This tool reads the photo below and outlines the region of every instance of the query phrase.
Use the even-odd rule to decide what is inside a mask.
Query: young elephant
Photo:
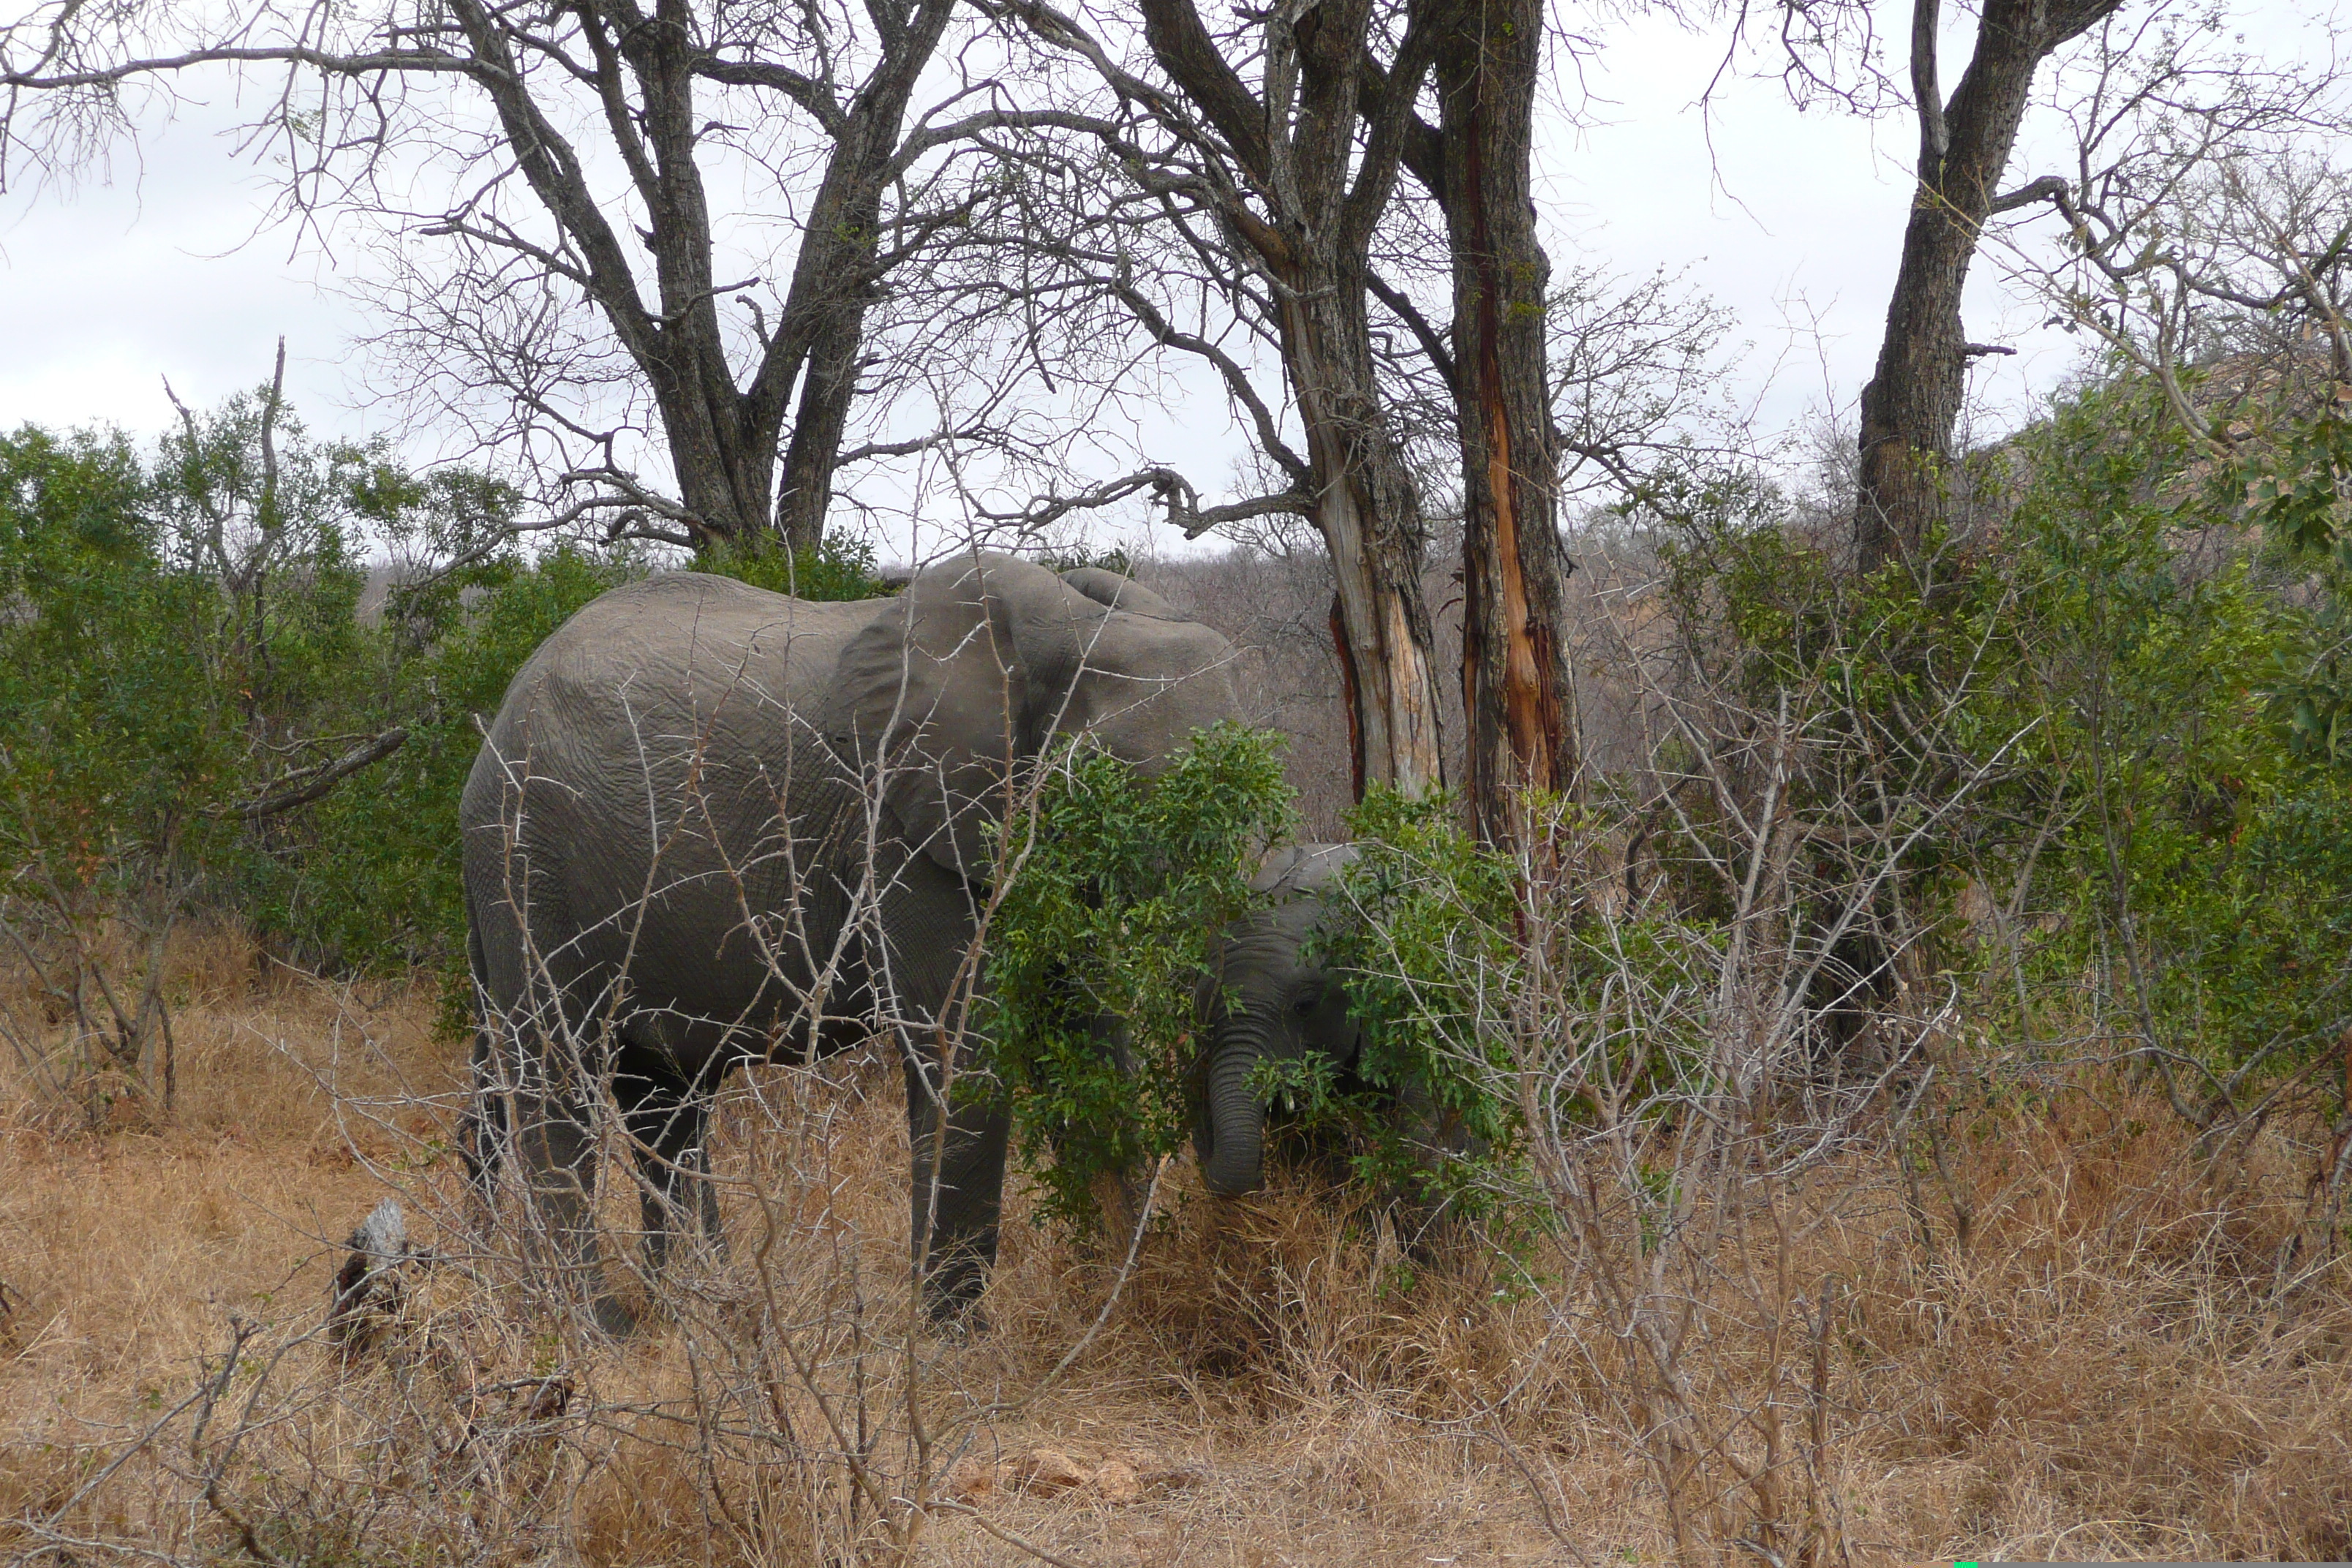
[[[648,1250],[658,1266],[676,1208],[714,1226],[716,1201],[699,1172],[709,1091],[733,1063],[842,1048],[885,1018],[903,1040],[912,1142],[914,1236],[935,1310],[950,1312],[976,1299],[995,1250],[1007,1123],[985,1100],[943,1105],[937,1042],[957,1035],[956,1003],[988,871],[985,830],[1023,766],[1076,731],[1149,773],[1195,731],[1235,715],[1229,643],[1135,585],[1104,572],[1054,573],[984,552],[925,569],[899,597],[845,605],[801,602],[715,576],[677,574],[618,588],[579,612],[519,672],[476,760],[462,807],[471,963],[483,1009],[469,1163],[486,1183],[502,1146],[513,1150],[565,1262],[594,1279],[593,1106],[607,1077],[643,1161]],[[1249,1001],[1222,1026],[1240,1040],[1250,1010],[1276,1003],[1277,931],[1235,937],[1235,985]],[[1223,1111],[1208,1119],[1221,1191],[1255,1184],[1259,1135]],[[628,1316],[597,1286],[598,1319],[617,1331]],[[1253,1026],[1262,1041],[1291,1027],[1286,1016]]]
[[[1349,1009],[1342,977],[1325,966],[1321,939],[1343,935],[1343,923],[1358,918],[1342,889],[1341,876],[1358,858],[1353,845],[1307,843],[1270,855],[1252,886],[1270,898],[1266,908],[1239,923],[1216,950],[1215,968],[1200,993],[1206,1048],[1192,1138],[1206,1184],[1219,1196],[1239,1196],[1261,1186],[1272,1111],[1264,1099],[1265,1065],[1284,1070],[1312,1054],[1326,1058],[1337,1089],[1379,1104],[1386,1135],[1399,1140],[1424,1178],[1455,1160],[1482,1158],[1487,1148],[1457,1114],[1443,1108],[1423,1082],[1391,1081],[1367,1072],[1365,1029]],[[1450,1232],[1455,1210],[1423,1180],[1399,1180],[1385,1194],[1388,1214],[1412,1251],[1424,1254]],[[1338,1156],[1339,1147],[1312,1135],[1303,1151],[1313,1160]]]
[[[1339,980],[1313,963],[1311,940],[1323,922],[1338,912],[1332,902],[1340,872],[1355,857],[1346,845],[1306,844],[1276,850],[1262,868],[1252,887],[1271,898],[1270,906],[1241,921],[1217,947],[1215,968],[1202,987],[1201,1002],[1208,1045],[1202,1069],[1203,1090],[1194,1123],[1194,1145],[1205,1183],[1219,1196],[1235,1196],[1256,1190],[1262,1184],[1268,1113],[1255,1082],[1262,1063],[1286,1065],[1318,1053],[1343,1073],[1356,1066],[1363,1040]]]

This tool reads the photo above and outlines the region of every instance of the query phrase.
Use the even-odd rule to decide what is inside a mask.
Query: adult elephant
[[[913,1234],[936,1310],[974,1300],[995,1252],[1007,1124],[989,1097],[944,1094],[990,869],[987,830],[1030,762],[1076,732],[1149,773],[1195,731],[1236,714],[1230,644],[1141,587],[1098,570],[1057,574],[1006,556],[978,552],[922,570],[896,598],[841,604],[803,602],[712,575],[667,574],[612,591],[575,615],[523,666],[486,735],[461,805],[471,963],[482,1007],[469,1163],[484,1182],[508,1147],[526,1172],[541,1219],[585,1277],[593,1280],[594,1110],[607,1082],[639,1153],[648,1248],[657,1268],[680,1209],[715,1228],[715,1194],[699,1179],[709,1090],[733,1062],[824,1052],[862,1040],[879,1020],[903,1039],[913,1159]],[[1230,1138],[1213,1117],[1213,1186],[1239,1191],[1261,1140],[1255,1116]],[[618,1331],[628,1316],[598,1283],[588,1288],[601,1322]]]

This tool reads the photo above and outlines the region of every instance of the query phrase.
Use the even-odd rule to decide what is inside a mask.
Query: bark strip
[[[1543,53],[1540,0],[1477,0],[1457,11],[1455,30],[1436,59],[1442,203],[1447,219],[1454,275],[1455,395],[1465,489],[1463,683],[1466,719],[1465,785],[1475,826],[1492,843],[1511,837],[1514,795],[1524,789],[1568,790],[1577,776],[1572,686],[1563,647],[1569,563],[1559,538],[1557,512],[1558,450],[1550,408],[1546,312],[1550,265],[1537,233],[1530,179],[1534,97]]]

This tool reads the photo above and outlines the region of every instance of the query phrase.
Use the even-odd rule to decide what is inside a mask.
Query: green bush
[[[2177,1081],[2183,1106],[2200,1118],[2242,1101],[2251,1087],[2304,1067],[2351,1021],[2352,851],[2345,835],[2347,781],[2336,739],[2350,701],[2336,673],[2348,558],[2338,554],[2345,467],[2332,405],[2315,425],[2284,424],[2267,458],[2221,474],[2182,434],[2155,388],[2121,376],[2072,394],[2009,447],[2010,491],[1966,542],[1931,539],[1922,570],[1895,565],[1855,582],[1753,510],[1697,505],[1673,518],[1672,595],[1686,626],[1721,626],[1725,639],[1700,656],[1758,711],[1786,697],[1809,714],[1816,741],[1794,805],[1875,799],[1886,824],[1966,790],[1965,805],[1914,847],[1893,897],[1945,937],[1927,950],[1936,966],[1985,976],[1977,1015],[2033,1051],[2127,1054]],[[1963,931],[1954,914],[1970,879],[2005,904],[2023,886],[2022,921],[1991,949]]]
[[[1494,1164],[1513,1158],[1519,1142],[1513,1100],[1495,1091],[1514,1069],[1511,1042],[1495,1006],[1524,968],[1527,955],[1515,863],[1469,835],[1455,800],[1443,791],[1416,800],[1376,786],[1347,819],[1359,855],[1341,875],[1342,898],[1349,917],[1328,926],[1314,956],[1343,980],[1365,1038],[1353,1094],[1303,1095],[1297,1105],[1304,1131],[1348,1149],[1357,1174],[1386,1190],[1425,1199],[1479,1200],[1495,1190]],[[1440,1159],[1423,1141],[1434,1133],[1462,1158]]]
[[[452,590],[434,612],[394,595],[401,634],[424,645],[396,661],[384,716],[405,724],[409,738],[397,752],[307,811],[283,854],[270,856],[247,882],[245,909],[258,924],[312,960],[336,968],[383,971],[426,963],[460,978],[465,948],[457,803],[481,741],[478,721],[495,712],[513,675],[537,647],[580,607],[640,571],[636,565],[562,546],[533,563],[508,554],[467,569],[458,587],[477,589],[469,606]]]
[[[878,563],[871,544],[837,533],[826,536],[816,549],[793,552],[766,542],[723,544],[708,549],[697,560],[695,569],[733,577],[757,586],[810,601],[854,601],[887,595],[895,590],[878,575]]]
[[[1575,1083],[1603,1087],[1619,1104],[1658,1116],[1702,1075],[1725,930],[1670,901],[1603,910],[1583,875],[1620,825],[1608,810],[1540,795],[1524,803],[1533,848],[1526,858],[1473,837],[1454,800],[1442,793],[1416,800],[1375,788],[1349,818],[1358,854],[1340,879],[1350,919],[1331,926],[1318,956],[1343,979],[1366,1038],[1354,1095],[1333,1097],[1311,1113],[1351,1152],[1355,1174],[1382,1190],[1483,1218],[1491,1239],[1516,1246],[1531,1215],[1527,1110],[1535,1102],[1552,1136],[1586,1124],[1593,1105]]]
[[[989,931],[986,1002],[982,1021],[996,1085],[1012,1110],[1018,1151],[1043,1191],[1045,1215],[1086,1229],[1098,1223],[1095,1192],[1101,1178],[1126,1176],[1181,1150],[1189,1132],[1197,1085],[1196,1005],[1216,935],[1259,901],[1248,885],[1265,849],[1289,833],[1293,801],[1271,735],[1228,722],[1200,733],[1148,784],[1129,764],[1081,742],[1061,757],[1043,784],[1034,814],[1010,826],[1003,847],[1013,874]]]
[[[320,722],[339,726],[369,685],[352,615],[361,580],[323,493],[348,476],[352,453],[311,450],[289,423],[284,479],[265,514],[239,516],[210,508],[226,427],[257,434],[258,413],[243,399],[209,425],[167,444],[154,470],[146,470],[120,435],[58,438],[27,427],[0,443],[0,854],[61,889],[157,877],[220,893],[236,880],[238,847],[249,837],[237,814],[279,777],[313,759]]]
[[[231,910],[296,960],[349,973],[461,963],[464,945],[457,810],[485,717],[529,654],[583,604],[648,568],[640,554],[564,545],[530,559],[514,542],[522,498],[496,478],[465,468],[410,473],[384,444],[317,443],[266,388],[186,421],[144,458],[120,432],[59,437],[30,427],[0,438],[0,858],[89,908],[138,888],[177,909]],[[823,599],[884,594],[870,548],[832,538],[818,552],[712,551],[705,566]],[[406,733],[399,749],[310,805],[254,819],[243,813],[360,743],[397,729]],[[380,617],[361,614],[366,550],[390,545],[428,569],[391,590]]]

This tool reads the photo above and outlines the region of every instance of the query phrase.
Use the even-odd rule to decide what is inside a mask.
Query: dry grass
[[[823,1078],[772,1070],[734,1087],[720,1155],[733,1256],[691,1262],[667,1322],[624,1347],[596,1346],[455,1266],[424,1277],[374,1352],[347,1359],[315,1333],[343,1233],[393,1185],[454,1258],[457,1183],[442,1154],[460,1052],[430,1037],[430,996],[413,988],[338,988],[267,967],[232,933],[206,932],[176,950],[181,1103],[164,1131],[59,1132],[12,1086],[0,1092],[0,1554],[40,1550],[36,1527],[191,1560],[268,1555],[283,1564],[483,1560],[636,1564],[813,1560],[857,1533],[860,1510],[804,1392],[781,1398],[806,1462],[723,1430],[710,1389],[747,1351],[761,1290],[786,1321],[840,1310],[845,1279],[870,1294],[818,1382],[839,1394],[858,1355],[870,1358],[869,1416],[898,1434],[912,1409],[940,1431],[943,1490],[915,1554],[954,1564],[1034,1562],[1006,1534],[1089,1566],[1657,1561],[1668,1553],[1650,1477],[1612,1396],[1612,1344],[1580,1329],[1572,1279],[1513,1292],[1481,1267],[1406,1268],[1376,1213],[1300,1186],[1226,1206],[1174,1184],[1172,1224],[1150,1240],[1118,1308],[1059,1384],[1026,1397],[1097,1317],[1108,1265],[1014,1219],[991,1298],[992,1331],[966,1344],[889,1339],[904,1231],[904,1125],[889,1074],[842,1066]],[[2074,1089],[1953,1128],[1945,1178],[1907,1184],[1890,1151],[1857,1150],[1795,1203],[1811,1217],[1796,1268],[1839,1282],[1832,1475],[1857,1562],[1983,1558],[2341,1559],[2352,1555],[2352,1298],[2340,1266],[2315,1269],[2304,1196],[2318,1151],[2275,1124],[2213,1160],[2129,1094]],[[241,1319],[254,1324],[208,1433],[181,1418],[68,1511],[58,1511],[141,1432],[187,1397]],[[1755,1374],[1771,1352],[1728,1331],[1711,1349],[1725,1387]],[[791,1267],[763,1278],[751,1257],[766,1237]],[[571,1385],[559,1411],[541,1380],[554,1372]]]

